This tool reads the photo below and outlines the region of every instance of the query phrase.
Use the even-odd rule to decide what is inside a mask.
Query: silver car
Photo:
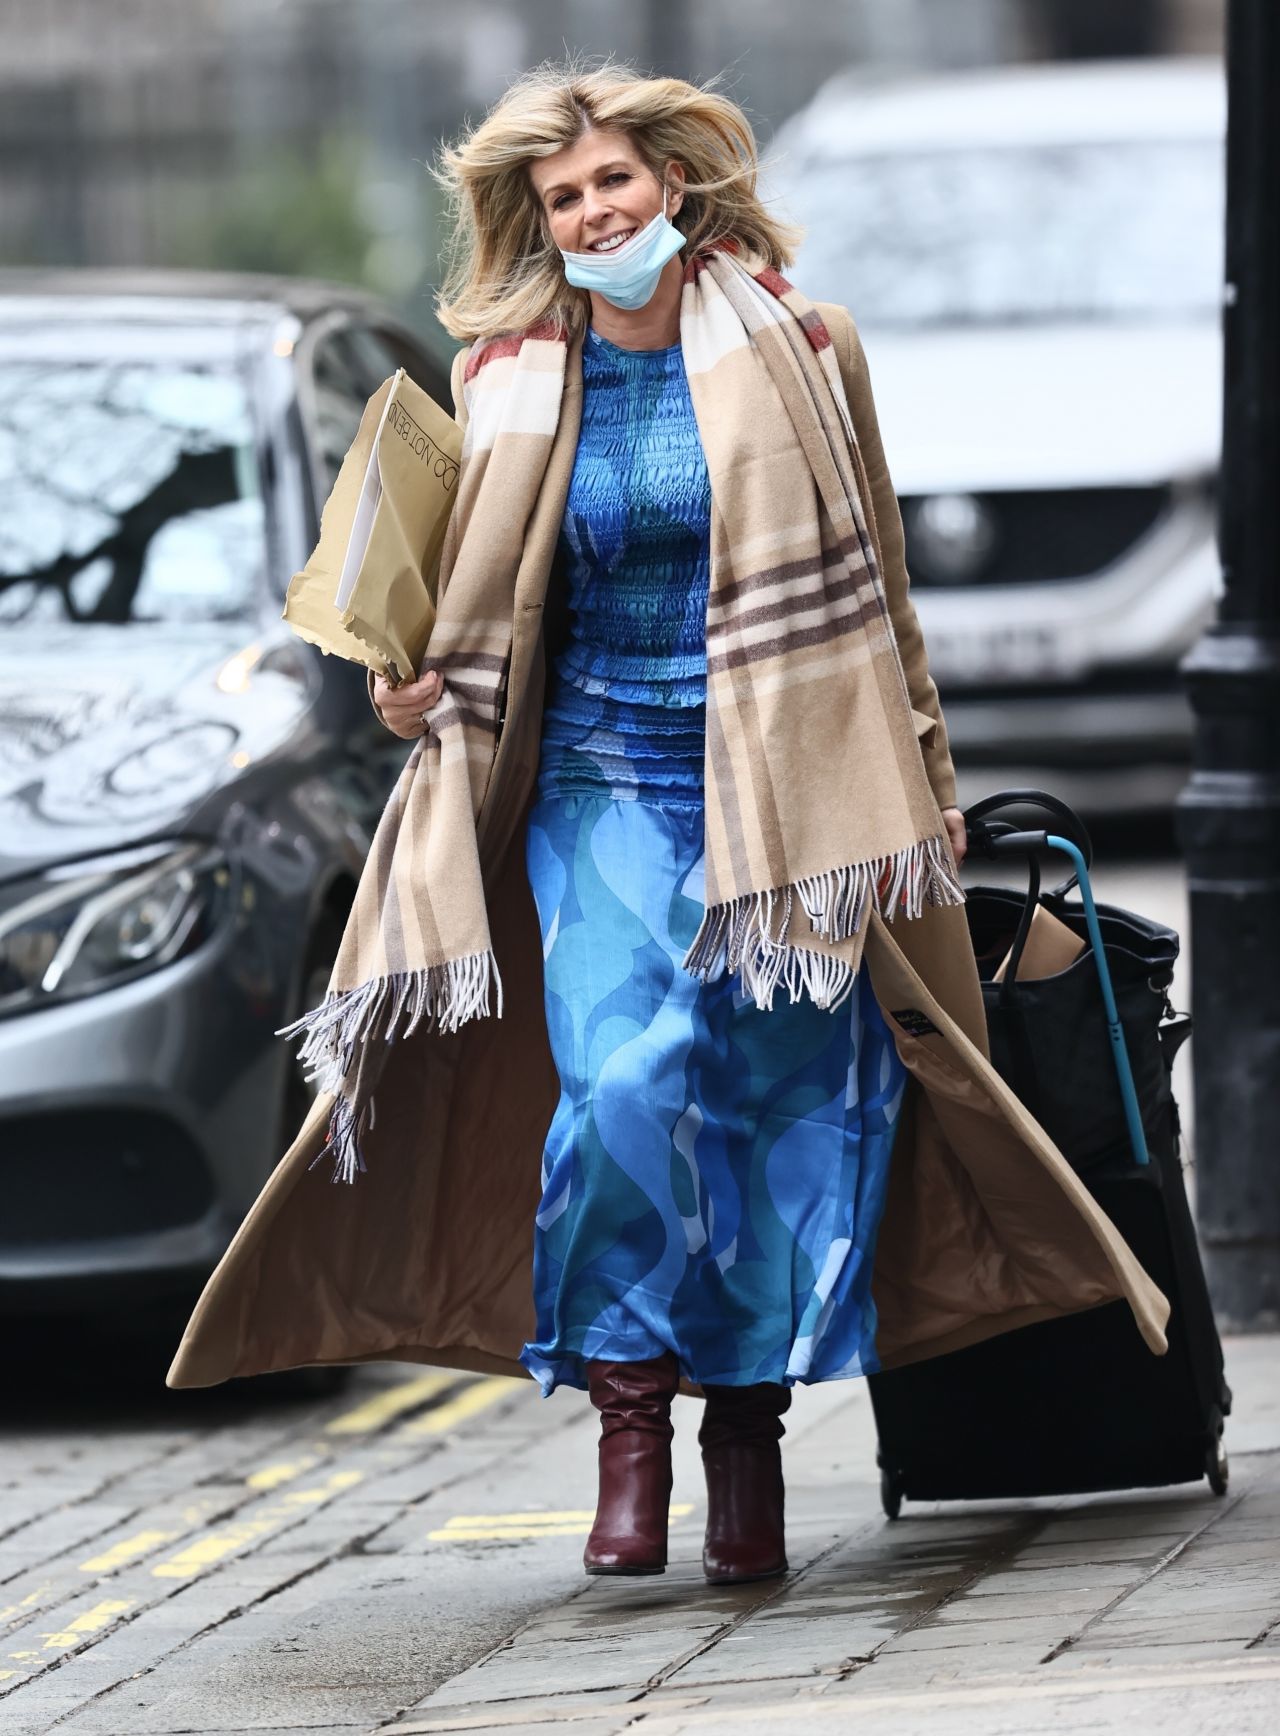
[[[149,1320],[166,1346],[308,1108],[307,1086],[277,1028],[321,997],[376,820],[407,750],[374,720],[360,670],[305,647],[280,622],[283,585],[311,552],[323,503],[370,394],[400,364],[447,406],[447,373],[374,301],[342,287],[279,279],[66,273],[0,273],[0,1158],[6,1179],[0,1221],[0,1315]]]
[[[807,294],[849,306],[864,338],[889,463],[902,508],[913,591],[949,724],[964,802],[1003,784],[1040,784],[1093,813],[1166,808],[1186,779],[1191,716],[1175,665],[1211,619],[1220,586],[1213,504],[1220,443],[1224,84],[1220,62],[1179,60],[1017,67],[874,86],[854,76],[836,77],[776,136],[769,189],[809,232],[791,276]]]

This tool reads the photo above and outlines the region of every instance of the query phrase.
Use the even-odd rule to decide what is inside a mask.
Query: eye
[[[633,177],[629,171],[613,171],[604,177],[602,185],[607,185],[611,182],[620,181],[628,181]],[[567,201],[576,196],[571,193],[563,193],[553,200],[552,210],[561,210]]]

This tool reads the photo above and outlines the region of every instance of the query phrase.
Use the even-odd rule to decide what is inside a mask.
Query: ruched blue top
[[[558,549],[569,589],[570,632],[552,667],[544,711],[540,789],[557,793],[607,794],[681,805],[702,801],[706,681],[705,623],[709,580],[710,486],[679,344],[653,351],[625,350],[588,328],[583,351],[584,393],[583,418]]]

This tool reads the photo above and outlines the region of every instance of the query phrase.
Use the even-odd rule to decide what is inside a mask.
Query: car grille
[[[900,501],[905,531],[907,564],[913,583],[950,588],[1078,579],[1097,574],[1123,557],[1158,521],[1170,505],[1171,489],[1164,487],[1105,487],[1064,490],[991,492],[957,496],[903,496]],[[949,499],[963,502],[969,517],[950,538],[929,516]]]
[[[214,1202],[213,1180],[195,1145],[179,1127],[164,1117],[139,1112],[106,1110],[13,1118],[0,1125],[0,1149],[3,1153],[4,1210],[0,1214],[0,1247],[14,1249],[127,1237],[176,1227],[200,1220]]]

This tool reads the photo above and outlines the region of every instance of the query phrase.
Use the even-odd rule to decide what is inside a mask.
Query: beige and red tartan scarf
[[[682,965],[704,981],[728,968],[763,1009],[778,983],[828,1009],[851,991],[860,950],[830,946],[857,934],[871,905],[888,919],[964,898],[925,771],[860,489],[867,484],[830,335],[811,303],[775,271],[722,248],[686,267],[679,322],[683,356],[713,500],[706,641],[705,914]],[[502,1005],[502,986],[492,951],[475,825],[493,761],[501,687],[512,642],[516,572],[558,424],[569,347],[566,332],[551,324],[474,345],[465,372],[466,421],[459,486],[442,572],[442,598],[423,667],[442,670],[446,682],[377,828],[324,1003],[290,1027],[320,1089],[336,1092],[328,1145],[338,1178],[354,1182],[385,1042],[422,1026],[447,1032]]]

